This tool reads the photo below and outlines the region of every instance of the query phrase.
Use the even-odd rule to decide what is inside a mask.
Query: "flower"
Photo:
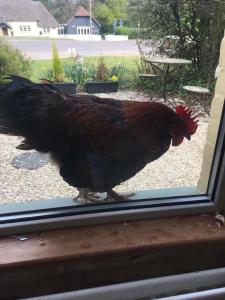
[[[113,75],[112,78],[111,76],[112,81],[118,81],[119,80],[118,76]]]

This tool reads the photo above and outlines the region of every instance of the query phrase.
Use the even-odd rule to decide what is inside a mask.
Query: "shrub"
[[[100,57],[97,63],[96,80],[105,81],[109,79],[109,71],[107,67],[103,57]]]
[[[44,75],[42,77],[45,79],[47,79],[51,81],[54,81],[54,76],[53,69],[52,68],[48,68],[48,69],[44,71]]]
[[[64,71],[66,78],[74,82],[76,82],[78,89],[82,90],[84,86],[86,81],[89,80],[95,80],[96,78],[96,68],[94,64],[82,64],[76,61],[75,60],[72,64],[70,63],[65,64],[64,67]]]
[[[86,80],[88,76],[87,73],[86,67],[85,67],[80,63],[76,63],[76,62],[72,64],[65,64],[64,68],[64,72],[66,77],[67,78],[72,81],[76,83],[79,88],[81,88],[83,87]]]
[[[2,76],[8,74],[20,75],[24,76],[29,77],[31,69],[29,60],[25,58],[23,54],[17,49],[14,48],[5,41],[4,39],[0,38],[0,76]]]
[[[127,76],[129,73],[129,69],[128,71],[124,64],[119,63],[115,63],[117,64],[111,66],[109,70],[109,77],[112,78],[114,76],[118,77],[119,83],[120,83],[120,87],[123,88],[128,86],[128,80]]]
[[[138,35],[138,30],[136,28],[122,27],[117,27],[116,30],[116,35],[126,35],[130,38],[128,39],[137,39]]]
[[[96,80],[97,72],[95,64],[92,62],[91,64],[87,64],[86,66],[87,72],[87,79],[90,80]]]
[[[63,71],[62,65],[59,56],[56,44],[55,45],[55,41],[52,45],[52,59],[53,73],[54,81],[63,81],[64,76]]]

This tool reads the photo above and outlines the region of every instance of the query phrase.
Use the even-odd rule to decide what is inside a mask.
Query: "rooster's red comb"
[[[176,112],[184,122],[186,126],[188,133],[189,134],[191,135],[195,133],[198,127],[198,120],[196,115],[194,115],[192,109],[189,107],[185,107],[181,105],[178,105],[176,108]]]

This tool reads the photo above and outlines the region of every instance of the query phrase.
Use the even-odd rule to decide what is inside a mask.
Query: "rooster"
[[[186,137],[189,141],[198,128],[198,122],[191,109],[183,106],[177,106],[175,111],[163,104],[155,102],[148,102],[126,101],[100,98],[92,95],[67,95],[59,91],[54,85],[47,83],[38,84],[19,76],[8,76],[10,82],[0,87],[0,133],[24,137],[23,141],[17,148],[23,150],[29,150],[34,149],[39,152],[48,153],[57,164],[61,176],[68,184],[79,189],[79,199],[86,202],[98,202],[97,193],[107,192],[106,199],[121,200],[128,198],[115,192],[113,188],[132,177],[145,167],[149,163],[157,159],[167,152],[170,146],[179,146]]]

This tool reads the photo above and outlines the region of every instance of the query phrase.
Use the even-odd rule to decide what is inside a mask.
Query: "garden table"
[[[177,70],[182,66],[185,65],[193,63],[189,60],[182,59],[178,58],[155,57],[152,57],[144,60],[150,64],[155,75],[158,75],[162,82],[162,96],[165,102],[167,102],[167,91],[168,93],[167,86],[167,82],[169,77],[171,73]]]

